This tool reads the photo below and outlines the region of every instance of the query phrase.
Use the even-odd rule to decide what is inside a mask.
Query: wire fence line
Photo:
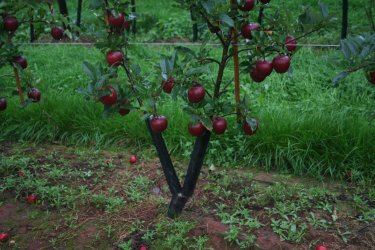
[[[169,42],[165,42],[167,43],[161,42],[130,42],[129,45],[158,46],[202,46],[202,43],[185,43],[175,42],[177,43]],[[93,46],[94,44],[95,43],[75,42],[69,43],[49,42],[46,42],[42,43],[17,43],[18,45],[31,46],[55,45],[59,46],[63,45],[78,46]],[[325,47],[336,48],[341,46],[338,44],[298,44],[295,46],[302,47]],[[219,47],[222,45],[218,43],[208,43],[206,45],[215,47]],[[238,44],[238,46],[244,46],[247,44]]]

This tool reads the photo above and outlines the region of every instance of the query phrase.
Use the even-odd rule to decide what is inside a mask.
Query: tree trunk
[[[31,16],[30,25],[30,42],[33,43],[36,39],[34,25],[33,20],[33,16]]]
[[[59,9],[61,14],[66,17],[68,17],[68,10],[66,0],[58,0]],[[65,23],[63,23],[63,27],[64,29],[68,28],[70,31],[70,27],[68,24],[68,27],[66,27]]]

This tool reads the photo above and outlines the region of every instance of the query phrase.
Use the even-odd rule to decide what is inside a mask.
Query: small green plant
[[[274,232],[280,236],[281,240],[287,240],[299,243],[302,241],[307,230],[307,225],[299,219],[293,219],[289,220],[281,219],[275,220],[277,219],[271,219],[271,226]]]

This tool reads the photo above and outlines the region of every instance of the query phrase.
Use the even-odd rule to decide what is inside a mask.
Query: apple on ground
[[[115,89],[111,86],[108,86],[107,89],[112,93],[103,96],[99,99],[103,104],[109,106],[115,104],[117,101],[117,93]]]
[[[137,161],[137,157],[135,155],[131,155],[133,156],[130,156],[129,161],[130,164],[135,164]]]
[[[291,52],[295,51],[297,47],[298,42],[294,39],[296,38],[292,36],[287,36],[285,40],[285,45],[288,51]]]
[[[130,103],[128,99],[125,99],[122,104],[122,105],[119,106],[119,112],[121,116],[124,116],[130,113],[130,109],[123,107],[126,105]]]
[[[20,65],[23,69],[26,69],[28,65],[27,61],[25,57],[21,55],[17,55],[19,56],[15,56],[13,59],[13,62],[16,64]]]
[[[316,250],[327,250],[327,248],[326,247],[322,245],[318,245],[316,248]]]
[[[238,6],[239,9],[243,11],[249,11],[253,9],[255,5],[255,0],[245,0],[245,1],[244,5],[242,5]]]
[[[0,97],[0,111],[4,111],[7,107],[7,102],[5,98],[4,97]]]
[[[32,88],[28,93],[28,98],[30,99],[34,102],[39,102],[41,98],[41,93],[38,89],[34,88]]]
[[[290,57],[286,55],[280,55],[274,58],[272,63],[273,67],[277,73],[283,73],[287,72],[290,66],[290,61],[291,63]]]
[[[152,116],[150,121],[150,125],[153,132],[160,133],[164,131],[168,126],[168,122],[166,117],[162,116]]]
[[[4,242],[8,241],[9,237],[9,234],[7,233],[0,233],[0,242]]]
[[[169,94],[171,93],[175,83],[175,79],[172,77],[170,77],[167,81],[163,80],[162,83],[162,87],[163,91]]]
[[[220,117],[216,117],[212,122],[213,131],[217,134],[223,134],[225,131],[227,127],[227,123],[225,119],[226,118]]]
[[[252,37],[252,31],[258,30],[259,28],[259,24],[257,23],[251,22],[253,23],[248,23],[242,26],[241,29],[241,33],[243,37],[247,39],[251,39]]]
[[[189,124],[188,126],[188,130],[191,135],[194,136],[198,136],[202,135],[205,131],[206,129],[200,120],[197,124],[193,125],[194,124]]]
[[[109,51],[106,56],[107,63],[111,66],[115,67],[119,66],[122,62],[124,58],[123,53],[120,51]]]
[[[36,203],[37,199],[37,196],[34,194],[30,194],[29,196],[28,194],[27,201],[30,205],[31,204]]]
[[[25,175],[26,174],[22,171],[18,171],[18,176],[20,177],[24,177]]]
[[[62,39],[64,34],[64,30],[60,27],[56,26],[52,28],[51,31],[51,36],[56,40],[60,40]]]
[[[205,95],[205,90],[203,86],[199,84],[195,83],[188,91],[188,98],[189,102],[194,103],[198,103],[202,101],[204,99]]]
[[[4,19],[4,29],[8,31],[8,32],[12,32],[16,31],[19,25],[19,23],[16,17],[12,16],[9,16]]]
[[[368,71],[366,74],[367,78],[369,82],[375,85],[375,70],[371,70],[373,71]]]
[[[145,245],[141,245],[139,248],[139,250],[147,250],[147,247]]]

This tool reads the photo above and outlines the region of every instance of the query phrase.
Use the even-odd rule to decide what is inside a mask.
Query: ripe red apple
[[[7,233],[0,233],[0,242],[6,242],[9,238],[9,234]]]
[[[252,72],[251,71],[250,76],[253,80],[254,81],[258,83],[262,82],[263,81],[264,81],[267,76],[262,74],[258,71],[256,67],[253,67]]]
[[[295,51],[298,43],[293,36],[287,36],[285,40],[285,45],[288,51],[291,52]]]
[[[115,67],[119,66],[122,62],[124,58],[123,53],[120,51],[111,51],[107,53],[106,58],[107,61],[110,66],[114,66]]]
[[[327,250],[327,248],[325,246],[319,245],[316,247],[316,250]]]
[[[26,174],[22,171],[18,171],[18,176],[20,177],[24,177],[25,175]]]
[[[41,93],[38,89],[34,88],[32,88],[28,93],[28,98],[30,99],[34,102],[39,102],[41,98]]]
[[[19,65],[24,69],[26,69],[28,65],[26,58],[24,56],[18,55],[19,56],[15,56],[13,59],[13,62]]]
[[[64,30],[60,27],[56,26],[52,28],[51,31],[51,36],[56,40],[61,40],[64,34]]]
[[[5,98],[1,97],[0,100],[0,111],[4,111],[7,107],[7,102]]]
[[[217,134],[223,134],[225,131],[227,127],[227,123],[225,119],[225,118],[220,117],[216,117],[212,122],[213,131]]]
[[[167,81],[163,80],[162,85],[162,87],[163,91],[169,94],[171,93],[175,83],[175,79],[172,77],[170,77]]]
[[[259,1],[263,4],[266,4],[270,2],[272,0],[261,0]]]
[[[250,120],[246,120],[244,123],[244,128],[243,126],[244,132],[247,135],[251,135],[255,134],[258,128],[258,121],[256,119],[252,119]]]
[[[119,111],[120,115],[123,116],[124,116],[130,113],[130,109],[124,107],[124,105],[126,105],[130,103],[128,99],[125,99],[122,104],[121,106],[120,104]]]
[[[280,55],[274,58],[272,63],[273,67],[277,73],[283,73],[287,72],[290,66],[290,57],[286,55]]]
[[[36,203],[37,199],[37,196],[34,194],[30,194],[29,196],[28,194],[27,201],[30,205],[31,204]]]
[[[202,123],[202,122],[199,121],[197,124],[193,125],[194,124],[189,124],[188,126],[188,130],[191,135],[194,136],[198,136],[202,135],[205,131],[206,129]]]
[[[111,86],[107,86],[109,87],[106,87],[111,93],[112,94],[108,94],[101,97],[100,98],[99,100],[105,105],[109,106],[115,104],[117,101],[117,93],[115,89]]]
[[[150,121],[150,125],[152,130],[157,133],[160,133],[164,131],[168,126],[168,122],[166,117],[162,116],[153,116]]]
[[[118,15],[116,18],[114,15],[110,14],[109,19],[109,24],[114,27],[117,28],[123,27],[124,23],[125,23],[125,19],[123,14],[122,13],[118,13]]]
[[[12,32],[16,31],[19,25],[19,23],[16,17],[12,16],[9,16],[4,19],[4,26],[5,30],[10,31],[8,32]]]
[[[188,98],[189,102],[194,103],[198,103],[202,101],[204,99],[205,95],[205,90],[203,86],[199,84],[195,83],[188,91]]]
[[[258,30],[259,28],[259,24],[257,23],[250,23],[243,25],[241,28],[241,33],[244,38],[251,39],[252,37],[252,31]]]
[[[375,85],[375,69],[374,71],[370,71],[366,73],[367,78],[369,82]]]
[[[137,157],[134,155],[132,155],[129,159],[129,163],[134,164],[137,162]]]
[[[255,0],[245,0],[245,1],[244,5],[240,6],[238,6],[239,9],[243,11],[249,11],[253,9],[255,4]]]
[[[147,250],[147,247],[145,245],[141,245],[139,248],[139,250]]]
[[[266,60],[258,60],[256,64],[256,69],[258,73],[265,76],[269,76],[272,72],[273,68],[272,63]]]

